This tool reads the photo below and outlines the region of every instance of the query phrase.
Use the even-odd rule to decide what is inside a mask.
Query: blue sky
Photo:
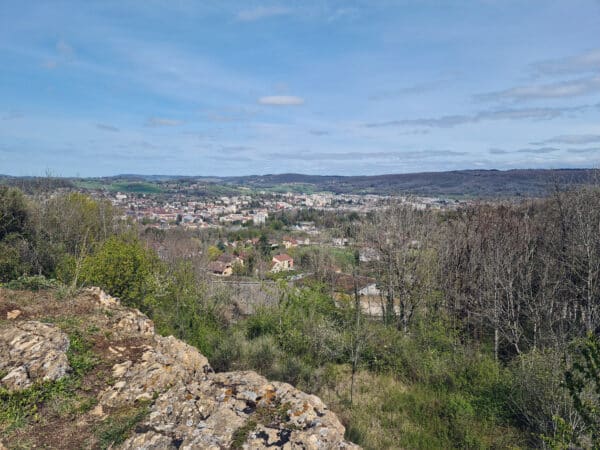
[[[0,9],[0,173],[18,175],[100,176],[124,173],[206,175],[230,175],[292,172],[353,175],[486,168],[598,167],[600,159],[600,0],[427,0],[269,1],[101,0],[53,1],[1,0]]]

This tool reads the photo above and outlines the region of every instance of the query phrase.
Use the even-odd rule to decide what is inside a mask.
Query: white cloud
[[[300,105],[304,104],[304,99],[296,96],[279,95],[277,96],[266,96],[259,98],[258,102],[263,105],[284,106],[296,105]]]
[[[46,68],[51,70],[56,68],[60,65],[68,63],[74,60],[75,56],[75,52],[72,46],[64,40],[60,39],[55,46],[56,52],[56,56],[46,60],[42,63],[42,67]]]
[[[467,152],[460,152],[449,150],[426,150],[422,151],[396,151],[386,152],[365,152],[361,151],[355,152],[317,152],[313,153],[309,152],[281,153],[272,153],[264,155],[268,158],[278,160],[301,160],[305,161],[314,160],[332,160],[336,161],[349,160],[378,159],[418,160],[430,158],[457,156],[467,155]]]
[[[368,123],[363,126],[369,128],[374,128],[396,126],[413,126],[447,128],[465,124],[476,123],[484,121],[513,120],[548,120],[563,116],[563,114],[583,111],[589,109],[590,105],[583,105],[581,106],[558,108],[535,108],[513,109],[506,109],[486,111],[482,111],[472,115],[459,115],[445,116],[434,118],[427,118],[396,120],[381,122]]]
[[[517,150],[518,153],[543,154],[550,153],[559,151],[560,149],[553,147],[542,147],[540,148],[526,148]]]
[[[118,132],[119,130],[120,129],[112,125],[100,123],[97,123],[96,126],[99,129],[105,131],[114,132]]]
[[[59,55],[66,59],[70,59],[74,57],[74,51],[72,46],[64,40],[62,39],[58,41],[56,45],[56,49]]]
[[[286,15],[291,13],[291,10],[288,8],[276,6],[268,7],[261,6],[253,9],[245,10],[238,12],[236,16],[237,20],[246,22],[255,21],[276,16]]]
[[[550,60],[540,62],[533,65],[533,70],[539,74],[548,75],[557,74],[576,73],[594,71],[600,71],[600,48],[599,48],[575,56]]]
[[[553,143],[568,144],[584,144],[595,143],[600,142],[600,135],[586,134],[582,134],[580,135],[563,135],[554,137],[550,139],[545,140],[538,143],[532,143],[533,145]]]
[[[519,86],[505,90],[477,96],[481,99],[486,100],[494,100],[505,99],[517,101],[556,98],[566,98],[586,95],[598,92],[600,92],[600,76],[591,76],[593,77],[584,78],[542,85],[537,85]]]
[[[146,126],[153,127],[163,127],[176,126],[181,125],[182,122],[178,120],[166,118],[152,117],[153,118],[149,118],[146,122]]]

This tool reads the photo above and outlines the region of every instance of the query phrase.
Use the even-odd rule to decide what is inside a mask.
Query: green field
[[[147,182],[132,182],[124,181],[108,183],[104,183],[98,180],[78,180],[74,181],[75,186],[82,189],[91,190],[101,190],[103,189],[115,192],[134,193],[140,193],[155,194],[164,192],[159,184]]]

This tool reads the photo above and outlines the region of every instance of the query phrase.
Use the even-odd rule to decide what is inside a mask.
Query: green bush
[[[122,300],[124,304],[136,307],[141,307],[146,296],[152,296],[156,288],[156,279],[155,275],[158,267],[158,259],[154,253],[142,245],[136,238],[128,236],[113,236],[104,242],[96,254],[88,257],[84,260],[81,271],[81,279],[85,284],[98,286]]]
[[[51,289],[57,288],[61,286],[61,285],[57,280],[49,279],[42,275],[36,275],[34,276],[22,276],[16,279],[17,280],[12,280],[6,284],[6,288],[14,290],[28,290],[35,291]]]
[[[253,339],[265,335],[276,334],[279,329],[279,318],[277,313],[271,308],[262,307],[257,309],[256,312],[252,315],[244,322],[246,330],[246,334],[249,339]]]
[[[12,235],[0,242],[0,282],[6,282],[17,278],[31,272],[31,265],[23,258],[23,254],[27,251],[28,245],[26,241],[17,235]]]
[[[0,242],[8,236],[12,234],[22,235],[26,235],[30,215],[28,206],[25,198],[22,192],[18,189],[4,186],[0,186]]]
[[[543,352],[531,352],[520,356],[510,365],[511,375],[511,387],[508,401],[514,422],[521,425],[530,432],[534,441],[539,444],[539,436],[553,436],[557,430],[556,416],[567,418],[571,421],[577,421],[577,416],[573,402],[563,384],[566,367],[563,355],[558,352],[548,350]]]

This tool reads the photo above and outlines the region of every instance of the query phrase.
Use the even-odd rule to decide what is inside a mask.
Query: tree
[[[427,249],[430,231],[430,216],[414,209],[411,205],[392,204],[383,211],[375,215],[362,226],[361,235],[363,243],[377,254],[377,258],[370,263],[373,267],[376,277],[381,282],[383,320],[386,324],[393,324],[406,333],[418,307],[426,296],[430,282],[429,266]]]
[[[589,334],[586,340],[577,346],[574,361],[570,370],[565,373],[565,384],[573,400],[575,408],[583,420],[585,430],[592,442],[593,448],[600,449],[600,341],[596,335]]]
[[[32,225],[31,250],[30,259],[35,271],[42,274],[55,276],[58,266],[64,282],[71,283],[73,288],[77,285],[82,262],[89,255],[105,240],[119,231],[115,220],[116,212],[110,202],[95,200],[86,195],[78,193],[69,193],[55,196],[43,201],[38,202],[33,212]]]
[[[216,261],[223,252],[222,250],[215,246],[209,246],[207,250],[207,255],[209,260],[212,261]]]
[[[0,240],[4,239],[9,235],[14,233],[23,235],[26,231],[26,227],[28,223],[29,216],[29,212],[25,198],[21,191],[15,188],[11,188],[4,186],[0,186]]]
[[[128,236],[116,236],[110,238],[104,243],[96,254],[86,257],[82,264],[81,277],[86,284],[98,286],[120,299],[127,305],[141,307],[146,296],[151,296],[155,290],[155,276],[158,270],[158,257],[148,249],[144,248],[136,238]]]
[[[270,256],[271,252],[271,247],[267,237],[265,233],[261,233],[260,238],[259,236],[258,248],[263,257],[267,257]]]
[[[30,249],[28,240],[31,234],[31,214],[29,206],[23,194],[19,189],[0,186],[0,281],[8,281],[31,272],[31,266],[27,259]]]

